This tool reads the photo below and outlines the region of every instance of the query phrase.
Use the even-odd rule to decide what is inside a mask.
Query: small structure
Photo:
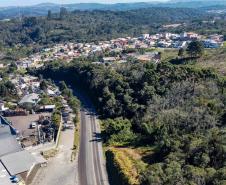
[[[25,60],[17,61],[16,63],[18,68],[22,69],[26,69],[30,67],[32,67],[33,63],[33,62],[27,59],[23,59]]]
[[[217,48],[221,47],[221,43],[219,43],[213,40],[207,39],[209,40],[204,40],[203,43],[205,48]]]
[[[0,101],[0,113],[4,113],[6,111],[10,109],[6,107],[5,106],[5,105],[3,101]]]
[[[56,95],[55,92],[50,89],[47,89],[47,93],[49,96],[53,96],[52,97]]]
[[[37,104],[39,100],[39,95],[35,93],[30,94],[26,95],[20,100],[19,105],[22,107],[28,109],[30,109],[37,105]]]
[[[25,109],[17,108],[14,110],[8,110],[4,112],[3,116],[6,117],[20,116],[24,116],[28,115],[28,113]]]
[[[5,67],[4,64],[0,63],[0,68],[4,68]]]
[[[41,106],[39,110],[41,111],[39,112],[53,112],[56,106],[54,105],[43,105],[45,106]]]
[[[115,62],[117,60],[116,57],[104,57],[103,60],[104,63],[108,63]]]

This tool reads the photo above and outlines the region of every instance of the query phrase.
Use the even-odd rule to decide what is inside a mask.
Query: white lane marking
[[[98,147],[98,151],[100,152],[98,152],[101,164],[100,163],[101,169],[102,179],[101,179],[104,184],[105,185],[109,185],[109,184],[106,168],[106,161],[104,159],[103,155],[103,151],[102,142],[99,142],[97,143]],[[96,116],[95,116],[94,120],[95,118],[96,129],[98,130],[95,130],[99,133],[101,132],[100,125],[98,120]]]

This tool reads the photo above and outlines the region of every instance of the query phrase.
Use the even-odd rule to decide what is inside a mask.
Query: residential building
[[[37,104],[39,100],[39,94],[33,93],[31,94],[25,95],[19,102],[18,104],[22,107],[27,108],[31,108],[37,105]]]

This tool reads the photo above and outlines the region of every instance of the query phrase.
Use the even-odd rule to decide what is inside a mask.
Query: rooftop
[[[10,176],[5,168],[1,162],[0,163],[0,180],[1,184],[6,185],[12,185],[11,181],[10,180]]]
[[[0,150],[1,148],[0,153],[0,157],[11,153],[21,151],[22,149],[18,142],[17,141],[15,136],[11,135],[10,127],[6,125],[0,125]]]
[[[7,155],[4,156],[0,158],[0,159],[2,163],[5,167],[11,176],[12,175],[16,175],[25,172],[29,171],[32,166],[37,163],[35,157],[31,155],[28,151],[24,150],[25,151],[22,151],[14,153]]]
[[[26,95],[20,100],[19,104],[29,103],[36,104],[38,99],[39,99],[39,95],[35,93],[30,94]]]

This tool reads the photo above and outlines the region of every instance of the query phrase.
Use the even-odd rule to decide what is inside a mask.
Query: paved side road
[[[95,115],[95,114],[92,110],[88,109],[83,109],[81,112],[81,128],[80,133],[81,131],[80,140],[80,146],[78,160],[79,185],[109,185],[108,180],[106,169],[105,161],[103,156],[102,143],[100,136],[100,127]]]
[[[48,163],[47,167],[44,167],[39,170],[33,181],[31,185],[78,185],[78,179],[77,174],[78,176],[77,169],[77,159],[72,162],[71,161],[71,157],[73,144],[74,132],[74,128],[72,129],[65,129],[67,130],[61,132],[61,134],[59,144],[59,151],[57,155],[53,158],[48,161]]]

